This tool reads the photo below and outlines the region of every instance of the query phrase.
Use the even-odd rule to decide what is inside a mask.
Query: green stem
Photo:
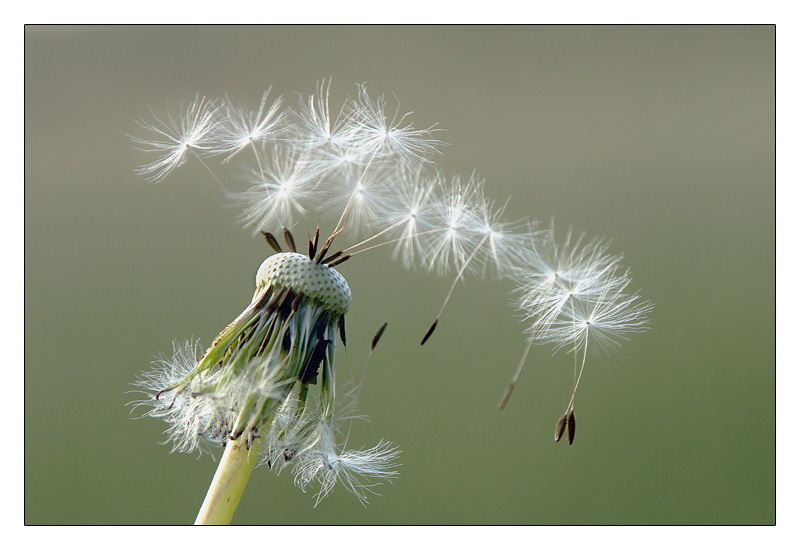
[[[233,441],[229,440],[204,501],[195,521],[195,525],[226,525],[230,524],[251,473],[257,462],[262,439],[258,437],[252,442],[249,451],[246,447],[247,436],[243,436]]]

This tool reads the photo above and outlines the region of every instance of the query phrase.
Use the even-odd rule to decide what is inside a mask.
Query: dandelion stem
[[[569,414],[574,407],[574,401],[578,386],[579,385],[584,368],[585,365],[588,347],[588,342],[584,342],[583,346],[584,348],[583,357],[581,367],[576,380],[574,386],[571,398],[566,410],[565,414]]]
[[[527,356],[530,350],[536,330],[536,324],[529,335],[527,342],[521,358],[519,362],[516,370],[498,405],[498,409],[503,410],[514,388],[525,362]]]
[[[407,220],[401,220],[386,228],[372,236],[362,241],[343,250],[344,253],[348,252],[373,240],[379,238],[388,232],[394,229],[398,226],[402,224],[407,223]],[[406,237],[401,238],[396,240],[401,240]]]
[[[228,190],[225,186],[217,176],[214,172],[197,152],[193,148],[189,147],[189,150],[197,161],[200,163],[211,176],[219,185],[223,190]]]
[[[255,159],[257,164],[260,176],[263,181],[264,177],[264,173],[258,150],[257,150],[253,141],[251,139],[250,144],[251,148],[254,154]]]
[[[262,439],[258,438],[252,440],[248,451],[247,444],[247,437],[240,437],[235,440],[229,440],[204,501],[195,521],[195,525],[226,525],[230,524],[251,473],[258,461],[259,450],[262,444]]]
[[[331,235],[330,239],[332,239],[343,230],[343,224],[350,209],[353,199],[360,190],[358,186],[361,184],[376,155],[379,151],[379,147],[376,148],[358,180],[356,186],[350,196],[343,210],[338,222]]]

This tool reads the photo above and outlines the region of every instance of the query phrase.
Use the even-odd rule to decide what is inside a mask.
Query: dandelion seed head
[[[163,357],[136,385],[154,397],[133,403],[169,423],[165,433],[174,450],[188,451],[242,437],[264,444],[264,461],[272,470],[293,469],[296,484],[303,490],[315,485],[317,504],[337,483],[345,486],[364,503],[376,484],[395,477],[399,450],[382,441],[370,449],[350,450],[340,441],[341,399],[335,399],[335,358],[337,334],[344,340],[344,318],[352,302],[350,287],[334,266],[378,246],[389,246],[405,268],[455,275],[444,303],[422,342],[430,337],[459,281],[467,277],[511,279],[514,304],[525,322],[528,344],[547,344],[557,350],[613,349],[631,333],[644,331],[652,305],[628,289],[632,279],[620,256],[609,253],[610,241],[571,233],[557,242],[554,229],[540,230],[535,220],[506,220],[507,205],[487,198],[484,180],[476,174],[444,176],[433,161],[443,145],[435,125],[414,127],[410,115],[382,96],[370,96],[364,83],[337,108],[331,104],[329,79],[290,108],[282,98],[270,100],[267,91],[255,109],[233,103],[228,97],[211,101],[199,97],[178,115],[139,124],[151,137],[133,139],[141,148],[155,153],[156,159],[137,170],[151,181],[159,181],[191,159],[218,157],[223,167],[233,158],[250,167],[238,177],[247,183],[245,190],[225,192],[241,205],[244,225],[263,235],[276,252],[257,269],[255,298],[201,355],[196,341],[174,345],[172,357]],[[300,253],[289,230],[300,226],[312,233],[307,255]],[[282,227],[289,251],[284,253],[274,236]],[[332,226],[328,241],[318,242],[320,227],[327,229]]]

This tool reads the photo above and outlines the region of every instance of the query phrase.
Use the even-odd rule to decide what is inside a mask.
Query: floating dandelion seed
[[[214,135],[215,147],[221,154],[228,154],[224,160],[228,161],[244,149],[250,147],[255,148],[262,144],[278,138],[285,133],[288,114],[287,110],[282,110],[282,99],[278,98],[272,104],[268,104],[269,90],[263,94],[257,111],[253,111],[243,106],[234,106],[226,96],[223,106],[225,113],[221,118],[218,130]]]
[[[557,245],[552,229],[540,230],[534,220],[504,221],[507,202],[499,207],[484,194],[485,182],[476,175],[444,177],[432,161],[442,146],[434,125],[415,130],[409,114],[390,108],[384,96],[373,99],[362,84],[338,111],[331,111],[328,80],[291,110],[280,97],[270,102],[266,92],[255,110],[233,105],[229,98],[211,101],[198,97],[176,117],[139,123],[151,137],[133,137],[138,146],[159,156],[137,171],[152,181],[160,181],[191,157],[201,162],[221,185],[204,158],[250,161],[248,190],[226,193],[242,206],[242,220],[276,252],[259,267],[253,299],[201,355],[198,341],[175,344],[172,357],[161,357],[136,385],[148,396],[133,405],[168,422],[167,437],[177,451],[209,450],[209,446],[225,446],[225,452],[197,520],[201,523],[229,522],[253,467],[260,461],[272,470],[294,469],[295,482],[303,491],[317,485],[317,504],[338,482],[353,492],[363,504],[376,485],[396,477],[399,451],[385,440],[368,449],[346,449],[361,383],[354,385],[350,408],[336,398],[335,363],[337,336],[346,346],[345,319],[351,300],[350,289],[336,266],[377,247],[388,246],[405,267],[453,276],[452,284],[422,344],[431,337],[460,279],[507,278],[515,285],[514,302],[527,326],[526,348],[499,407],[506,406],[532,344],[548,344],[575,354],[572,397],[555,430],[556,442],[566,430],[571,444],[575,433],[574,401],[589,346],[607,350],[617,346],[625,334],[644,330],[651,305],[626,289],[632,279],[603,240],[568,239]],[[307,252],[293,237],[302,228],[309,234]],[[386,327],[384,323],[371,342],[367,364]],[[348,424],[343,442],[338,441],[344,422]]]
[[[530,324],[527,344],[516,370],[499,404],[499,408],[504,408],[517,381],[532,343],[554,344],[556,351],[566,349],[574,354],[574,369],[572,393],[567,408],[556,429],[556,442],[560,439],[564,426],[562,421],[567,422],[570,445],[573,441],[575,430],[574,407],[575,396],[586,362],[589,346],[606,351],[618,346],[627,333],[641,332],[647,329],[647,316],[653,307],[651,303],[640,299],[637,292],[626,294],[625,290],[631,281],[628,271],[620,268],[621,257],[606,254],[609,244],[598,238],[584,243],[582,235],[573,241],[572,232],[568,233],[564,243],[557,244],[553,230],[549,230],[528,256],[527,266],[516,273],[516,305]]]
[[[171,116],[163,122],[151,112],[154,122],[148,122],[143,119],[137,121],[144,131],[151,135],[150,139],[132,136],[133,141],[144,151],[158,153],[159,157],[155,160],[140,167],[136,172],[147,177],[149,181],[156,182],[161,180],[178,167],[184,163],[188,154],[192,153],[198,157],[213,153],[212,137],[219,124],[217,117],[219,107],[205,98],[200,98],[199,94],[180,115],[177,119]]]

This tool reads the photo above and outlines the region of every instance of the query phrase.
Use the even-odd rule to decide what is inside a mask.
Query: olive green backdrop
[[[360,402],[371,421],[353,426],[356,446],[388,439],[403,448],[401,476],[363,507],[340,486],[318,506],[292,484],[292,475],[256,470],[235,518],[236,523],[319,524],[770,524],[775,522],[775,348],[774,27],[608,27],[27,27],[25,34],[25,522],[32,524],[171,524],[192,522],[217,464],[207,457],[168,453],[157,419],[132,420],[128,407],[130,384],[158,352],[170,352],[172,339],[199,337],[206,345],[250,301],[255,271],[270,249],[239,226],[236,211],[202,170],[191,163],[159,185],[150,184],[131,172],[146,159],[124,134],[137,132],[134,120],[202,94],[254,103],[269,85],[275,94],[311,93],[317,80],[332,76],[334,97],[341,98],[365,80],[372,94],[394,93],[419,126],[438,122],[448,144],[439,164],[446,173],[479,171],[492,198],[509,202],[508,219],[530,216],[613,238],[612,252],[624,252],[637,286],[655,305],[650,332],[635,336],[615,353],[590,357],[577,400],[577,436],[574,446],[552,442],[553,426],[570,398],[571,359],[542,348],[533,353],[506,411],[494,408],[523,348],[522,327],[508,305],[507,284],[469,280],[460,285],[434,336],[423,348],[418,345],[449,286],[449,280],[404,269],[381,252],[341,266],[355,295],[348,325],[350,363],[359,374],[374,332],[384,320],[390,325],[370,364]]]

